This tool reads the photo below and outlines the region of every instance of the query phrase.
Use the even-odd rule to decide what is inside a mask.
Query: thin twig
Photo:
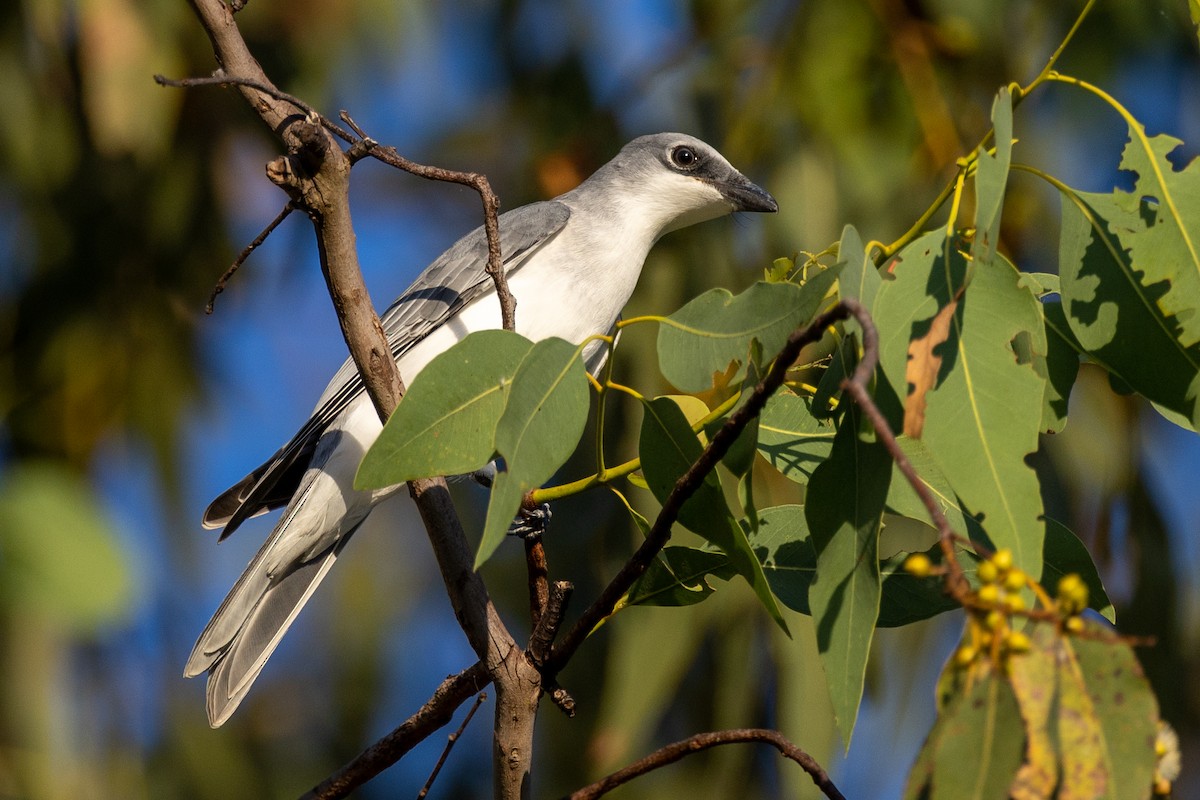
[[[349,133],[318,112],[311,106],[302,100],[279,89],[271,84],[250,78],[230,76],[219,69],[213,76],[176,79],[168,78],[158,73],[154,77],[155,82],[162,86],[178,88],[186,88],[210,86],[237,86],[253,89],[277,100],[291,104],[304,113],[306,117],[319,122],[324,128],[348,143],[354,144],[357,140]]]
[[[282,223],[298,206],[290,200],[280,212],[242,251],[227,270],[220,277],[213,288],[204,313],[212,315],[216,297],[224,291],[228,282],[248,258],[254,250],[261,246],[278,225]]]
[[[509,289],[503,267],[498,220],[499,201],[486,177],[481,173],[457,171],[444,168],[420,164],[404,157],[394,147],[380,145],[373,139],[367,136],[345,110],[339,116],[362,138],[348,155],[353,162],[368,156],[401,170],[426,179],[460,184],[474,189],[480,196],[484,212],[484,225],[488,250],[488,259],[486,270],[495,285],[501,309],[502,324],[505,330],[515,331],[515,317],[516,301]]]
[[[480,692],[457,730],[449,735],[447,742],[440,757],[425,784],[417,795],[417,800],[425,798],[441,770],[448,757],[451,750],[466,728],[480,706],[487,698],[486,692]]]
[[[617,603],[648,567],[670,538],[671,530],[680,510],[736,440],[746,425],[760,413],[769,398],[783,383],[788,369],[805,346],[819,340],[827,327],[850,316],[852,312],[844,301],[820,315],[805,327],[793,332],[775,358],[771,368],[741,407],[737,409],[711,439],[701,455],[677,481],[669,494],[643,543],[554,649],[543,672],[552,677],[561,670],[597,624],[611,614]]]
[[[425,704],[407,720],[324,781],[302,796],[301,800],[331,800],[344,797],[397,761],[417,744],[425,740],[432,732],[449,723],[455,710],[470,697],[480,691],[490,680],[485,665],[477,663],[468,669],[445,679]]]
[[[777,731],[766,729],[733,729],[702,733],[664,747],[636,762],[570,795],[568,800],[595,800],[617,787],[649,772],[680,760],[685,757],[710,748],[727,744],[757,742],[774,746],[784,757],[796,762],[810,775],[815,785],[831,800],[846,800],[820,765],[810,756]]]
[[[573,585],[567,581],[556,581],[549,587],[547,600],[543,613],[533,630],[530,639],[529,652],[534,664],[540,666],[545,663],[551,652],[551,647],[563,620],[568,602],[573,591]]]

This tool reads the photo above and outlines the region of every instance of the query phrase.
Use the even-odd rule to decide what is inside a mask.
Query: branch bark
[[[335,800],[346,796],[396,762],[435,731],[449,723],[455,710],[486,685],[490,679],[487,671],[480,661],[467,670],[446,678],[424,705],[407,720],[324,781],[302,796],[301,800]]]
[[[797,763],[811,776],[814,783],[830,800],[846,800],[820,765],[810,756],[777,731],[766,729],[733,729],[698,734],[660,749],[633,764],[609,775],[603,779],[571,794],[567,800],[595,800],[621,785],[649,772],[680,760],[685,757],[713,747],[729,744],[755,742],[771,745],[785,757]]]
[[[348,347],[376,411],[385,422],[402,396],[403,384],[361,275],[349,205],[349,175],[352,161],[313,112],[299,113],[297,104],[284,99],[250,53],[226,4],[220,0],[189,0],[208,35],[221,70],[263,120],[281,138],[289,153],[268,165],[268,177],[283,188],[313,222],[323,272]],[[497,689],[495,777],[496,798],[528,797],[533,727],[541,679],[500,619],[478,574],[474,572],[472,555],[443,479],[416,481],[409,485],[429,535],[455,615]],[[488,216],[489,233],[497,230],[493,205]]]

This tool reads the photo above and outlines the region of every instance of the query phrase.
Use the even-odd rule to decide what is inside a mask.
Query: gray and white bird
[[[499,216],[500,244],[509,287],[517,302],[516,331],[534,341],[556,336],[577,344],[591,335],[610,332],[633,291],[651,246],[667,232],[737,211],[775,212],[776,200],[737,171],[711,146],[687,134],[661,133],[636,139],[576,188],[552,200],[523,206]],[[352,488],[357,466],[382,429],[353,362],[348,359],[329,382],[313,413],[296,435],[267,461],[213,501],[202,518],[205,528],[223,527],[222,540],[249,518],[286,505],[280,520],[199,637],[184,670],[188,678],[208,671],[207,711],[210,724],[217,728],[229,718],[298,614],[360,524],[377,504],[401,487],[361,492]],[[473,331],[503,327],[493,283],[485,271],[487,244],[482,226],[466,236],[435,260],[384,314],[381,321],[403,379],[410,383],[428,362]],[[591,371],[598,368],[607,351],[597,343],[584,357]]]

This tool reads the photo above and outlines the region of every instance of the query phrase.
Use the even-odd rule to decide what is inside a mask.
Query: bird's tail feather
[[[283,518],[234,585],[197,640],[184,670],[185,677],[194,677],[208,670],[207,708],[210,725],[217,728],[226,721],[243,699],[270,656],[328,571],[355,530],[357,525],[344,533],[327,549],[283,573],[272,576],[266,568],[293,517],[289,511]]]

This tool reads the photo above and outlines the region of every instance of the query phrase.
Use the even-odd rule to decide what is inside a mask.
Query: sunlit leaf
[[[947,340],[936,351],[942,363],[926,397],[927,409],[921,440],[945,476],[966,513],[976,516],[994,546],[1011,548],[1021,569],[1039,575],[1043,534],[1041,496],[1037,475],[1024,459],[1039,447],[1045,377],[1021,353],[1046,353],[1044,325],[1034,293],[1019,285],[1019,273],[1003,257],[976,269],[969,289],[959,295],[968,266],[964,257],[940,231],[926,235],[900,253],[888,268],[895,280],[886,281],[878,294],[873,313],[880,332],[881,365],[895,386],[907,372],[910,341],[926,337],[955,297],[960,298],[951,314]]]
[[[976,199],[976,231],[972,249],[972,257],[977,263],[984,264],[991,262],[995,255],[1000,236],[1000,222],[1012,151],[1012,99],[1009,87],[1002,87],[994,99],[991,116],[994,130],[994,155],[983,151],[979,154],[975,177]]]
[[[837,720],[847,748],[850,742],[863,689],[867,658],[879,610],[882,586],[877,551],[881,521],[892,469],[891,457],[880,442],[863,442],[858,435],[859,413],[854,407],[843,417],[829,458],[816,469],[809,483],[805,512],[817,558],[817,579],[809,589],[809,600],[817,627],[817,639]]]
[[[1056,737],[1051,721],[1056,712],[1057,662],[1054,643],[1055,633],[1049,625],[1033,626],[1029,634],[1032,644],[1029,652],[1011,660],[1008,666],[1008,674],[1020,710],[1026,741],[1026,757],[1010,789],[1013,800],[1043,800],[1051,795],[1058,781],[1058,757]]]
[[[843,298],[852,298],[858,300],[868,311],[872,306],[882,281],[874,261],[866,251],[860,235],[852,225],[846,225],[843,230],[839,245],[839,263],[844,263],[838,280],[839,296]]]
[[[1067,421],[1069,397],[1078,373],[1081,348],[1071,331],[1060,302],[1044,302],[1041,306],[1044,316],[1048,350],[1046,357],[1048,378],[1045,389],[1042,422],[1042,432],[1053,433],[1061,432]]]
[[[837,268],[832,268],[814,274],[803,287],[790,283],[757,283],[735,297],[725,289],[713,289],[695,298],[670,316],[660,326],[658,340],[658,358],[664,376],[673,385],[686,392],[701,392],[712,385],[714,373],[723,373],[731,362],[744,362],[751,340],[758,340],[766,357],[771,359],[781,347],[789,334],[812,317],[837,275]]]
[[[583,364],[575,346],[561,339],[551,338],[537,342],[526,354],[515,373],[495,435],[495,449],[504,460],[504,469],[498,471],[491,490],[484,532],[476,557],[476,567],[484,562],[503,539],[526,493],[548,480],[573,452],[585,427],[590,402],[589,389]]]
[[[504,409],[507,392],[520,363],[533,345],[527,339],[502,329],[472,333],[452,348],[434,358],[412,381],[399,405],[364,458],[355,479],[356,489],[380,488],[418,478],[463,474],[483,467],[495,453],[496,428]]]
[[[1109,195],[1085,193],[1063,194],[1060,257],[1063,309],[1072,332],[1089,357],[1134,390],[1187,419],[1194,430],[1200,419],[1196,395],[1200,394],[1200,343],[1187,341],[1190,326],[1200,326],[1200,295],[1190,300],[1173,283],[1188,284],[1193,266],[1187,261],[1184,244],[1151,232],[1169,227],[1168,212],[1156,202],[1131,210],[1122,192]],[[1151,257],[1166,259],[1163,263],[1150,263]],[[1200,174],[1194,166],[1189,172]]]
[[[1070,642],[1078,667],[1078,674],[1084,684],[1100,729],[1105,762],[1113,766],[1109,779],[1107,798],[1117,799],[1148,797],[1156,759],[1154,747],[1158,715],[1157,701],[1130,646],[1123,642],[1091,640],[1073,637]]]

